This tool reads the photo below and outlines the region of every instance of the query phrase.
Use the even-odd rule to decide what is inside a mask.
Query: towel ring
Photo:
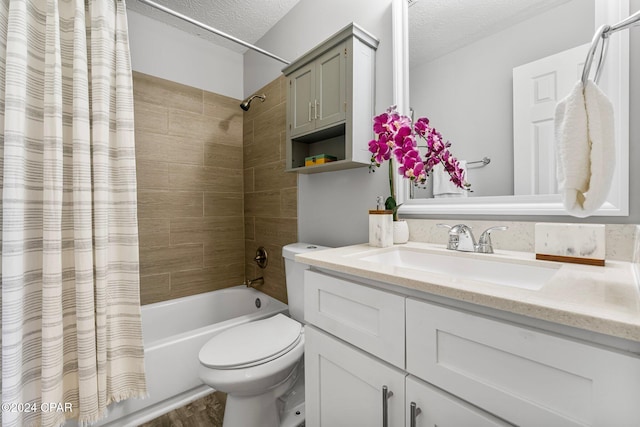
[[[606,55],[609,41],[608,37],[608,33],[611,28],[609,25],[602,25],[596,32],[594,36],[586,58],[581,80],[584,86],[587,82],[597,47],[602,38],[602,46],[593,82],[597,83],[599,79],[601,70],[604,63],[604,59]]]

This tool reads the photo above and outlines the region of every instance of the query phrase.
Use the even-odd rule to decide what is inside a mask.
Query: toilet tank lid
[[[325,249],[329,249],[329,247],[317,245],[306,243],[292,243],[294,244],[289,244],[283,247],[282,252],[283,257],[289,259],[294,260],[296,254],[300,254],[320,250]]]

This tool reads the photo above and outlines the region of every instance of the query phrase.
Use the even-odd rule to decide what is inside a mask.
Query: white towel
[[[558,183],[563,203],[569,214],[578,217],[587,217],[597,210],[606,200],[611,184],[615,164],[614,117],[613,107],[607,96],[590,79],[583,88],[582,82],[578,81],[569,95],[557,104],[555,114],[555,129]]]
[[[433,190],[434,198],[468,197],[467,191],[458,187],[450,180],[450,176],[443,166],[439,163],[433,167]],[[467,173],[466,161],[462,160],[459,160],[459,166],[464,172],[464,176],[466,179]]]

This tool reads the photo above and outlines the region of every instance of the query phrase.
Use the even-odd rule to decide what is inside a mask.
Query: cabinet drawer
[[[408,376],[406,380],[406,411],[405,416],[407,427],[411,425],[411,416],[410,405],[414,402],[421,412],[415,418],[417,427],[503,427],[513,426],[505,422],[429,384],[425,383],[414,377]]]
[[[305,273],[305,321],[314,325],[396,366],[404,369],[405,353],[405,298],[400,296],[335,277],[308,270]]]
[[[523,426],[640,426],[640,406],[636,403],[640,392],[640,358],[619,353],[526,328],[412,299],[407,299],[407,368],[408,372],[508,421]]]

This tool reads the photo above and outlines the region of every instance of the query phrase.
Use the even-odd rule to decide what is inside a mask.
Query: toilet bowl
[[[290,318],[280,313],[272,317],[243,324],[227,330],[211,338],[202,348],[199,354],[199,376],[204,383],[217,390],[227,394],[223,427],[294,427],[303,424],[304,371],[303,366],[304,344],[303,309],[303,271],[309,267],[294,261],[295,254],[320,249],[324,247],[298,243],[283,247],[289,304]]]

